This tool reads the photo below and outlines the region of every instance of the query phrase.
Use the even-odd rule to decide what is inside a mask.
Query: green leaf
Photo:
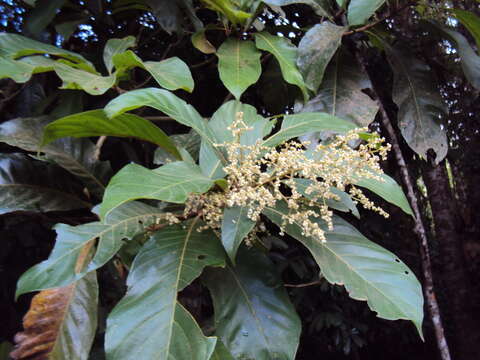
[[[52,71],[55,61],[42,56],[32,56],[17,60],[12,59],[0,56],[0,79],[6,78],[10,78],[19,83],[24,83],[31,79],[31,75],[44,72]]]
[[[284,116],[281,128],[278,132],[266,139],[263,144],[265,146],[274,147],[288,140],[311,132],[320,131],[330,131],[340,133],[344,133],[357,128],[357,126],[350,122],[325,113],[302,113]]]
[[[144,63],[145,68],[161,86],[169,90],[173,90],[182,89],[192,93],[194,86],[193,79],[189,67],[181,60],[177,57],[172,57],[159,62],[148,61]]]
[[[221,231],[221,237],[222,243],[233,264],[235,264],[235,259],[237,251],[242,242],[254,227],[255,223],[256,222],[247,217],[248,207],[240,207],[236,206],[234,207],[228,207],[224,209]]]
[[[181,134],[171,135],[170,138],[174,143],[178,149],[186,151],[193,160],[193,162],[198,161],[199,156],[201,137],[196,133],[192,131],[186,134]],[[154,155],[153,163],[157,165],[162,165],[166,163],[176,161],[174,157],[161,148],[156,148]],[[186,161],[185,157],[185,153],[182,152],[182,160]]]
[[[205,54],[212,54],[216,52],[216,49],[210,42],[206,37],[205,33],[206,29],[204,28],[192,34],[191,41],[193,46],[200,51]]]
[[[208,338],[204,336],[193,318],[177,301],[177,292],[182,290],[200,275],[205,266],[224,266],[224,257],[220,242],[211,231],[197,232],[198,221],[194,220],[189,223],[185,229],[181,225],[170,226],[155,233],[143,247],[135,259],[127,280],[128,290],[126,295],[115,307],[108,318],[105,344],[107,359],[117,360],[146,359],[174,359],[209,360],[214,350],[217,338]]]
[[[96,273],[92,272],[79,281],[69,286],[43,291],[36,295],[32,300],[31,306],[24,318],[24,332],[17,334],[15,338],[17,344],[11,355],[13,359],[24,359],[29,358],[83,360],[87,360],[91,346],[95,338],[97,326],[98,298],[98,286]]]
[[[63,83],[61,89],[81,89],[91,95],[102,95],[112,87],[114,86],[116,79],[116,75],[102,76],[98,74],[75,68],[64,63],[56,62],[54,66],[54,69],[57,75],[62,79]]]
[[[66,211],[75,209],[90,208],[90,203],[77,196],[82,193],[81,189],[77,184],[73,183],[71,178],[63,170],[54,165],[36,161],[23,154],[0,154],[0,214],[16,211],[36,211],[40,212],[55,211]]]
[[[172,93],[166,90],[154,88],[148,88],[130,91],[119,96],[108,103],[104,110],[110,119],[128,111],[133,110],[143,106],[148,106],[163,112],[178,122],[194,129],[200,136],[208,141],[212,145],[216,143],[215,136],[205,120],[201,116],[193,107]]]
[[[54,46],[37,41],[31,39],[17,34],[7,33],[0,33],[0,56],[15,59],[29,55],[48,54],[53,55],[70,60],[77,63],[83,63],[88,68],[94,70],[93,65],[80,55]]]
[[[355,184],[359,186],[364,187],[380,196],[387,201],[399,207],[407,214],[413,216],[413,212],[405,195],[401,187],[397,184],[395,180],[389,176],[385,174],[381,174],[380,177],[385,181],[381,181],[374,179],[368,178],[364,178],[356,180]]]
[[[100,213],[102,218],[109,214],[116,207],[128,201],[139,199],[153,199],[176,203],[184,203],[191,193],[203,193],[207,191],[212,187],[214,182],[210,179],[203,175],[200,169],[197,165],[180,161],[167,164],[159,168],[152,170],[148,169],[136,164],[130,164],[121,169],[111,180],[106,189],[102,204]]]
[[[310,6],[318,16],[331,18],[329,11],[330,6],[328,1],[318,0],[266,0],[265,3],[270,5],[279,6],[286,6],[286,5],[302,3]]]
[[[80,179],[92,193],[99,197],[101,197],[111,172],[109,162],[99,161],[95,158],[95,146],[87,139],[78,140],[80,139],[65,138],[43,146],[41,149],[43,159],[54,162]],[[45,126],[51,121],[48,117],[42,117],[40,118],[22,118],[10,120],[5,122],[0,125],[0,141],[4,142],[10,145],[18,147],[31,152],[39,152],[41,135]]]
[[[328,64],[341,44],[341,40],[346,27],[338,26],[326,21],[312,27],[303,37],[299,44],[298,49],[297,65],[305,81],[307,87],[316,93],[323,79],[325,70]]]
[[[119,207],[107,215],[102,223],[97,222],[76,226],[72,226],[64,224],[57,224],[55,228],[57,235],[55,246],[48,259],[34,266],[22,275],[18,282],[16,296],[29,292],[51,288],[66,286],[77,280],[81,279],[87,272],[92,271],[102,266],[113,257],[122,246],[125,240],[131,240],[135,235],[143,233],[148,226],[155,224],[164,217],[163,210],[137,202],[130,202]],[[89,244],[93,245],[98,239],[98,244],[94,256],[81,272],[75,271],[77,260],[82,254],[82,249]]]
[[[293,360],[297,350],[301,329],[300,319],[290,301],[273,263],[263,254],[253,248],[249,249],[244,246],[239,249],[236,267],[229,265],[223,269],[207,269],[203,279],[210,291],[212,296],[215,314],[215,333],[223,342],[235,359],[256,360],[270,360],[274,359]]]
[[[379,8],[380,8],[386,0],[351,0],[349,5],[347,14],[349,26],[355,26],[364,24],[375,12]]]
[[[297,48],[288,39],[281,37],[272,35],[266,32],[256,33],[255,38],[257,48],[269,52],[275,57],[279,64],[285,81],[300,88],[306,101],[309,97],[306,85],[299,70],[296,65],[297,53]]]
[[[443,27],[439,27],[443,33],[447,35],[448,39],[452,41],[454,46],[458,51],[458,53],[461,59],[461,66],[465,75],[465,76],[472,86],[478,90],[480,90],[480,56],[477,55],[470,45],[467,39],[463,35],[456,31]]]
[[[339,51],[327,68],[324,79],[319,88],[316,96],[299,109],[296,107],[296,112],[324,112],[351,121],[356,124],[363,127],[369,125],[374,119],[378,110],[378,104],[362,91],[363,90],[372,87],[367,74],[361,70],[357,63],[352,60],[352,55]]]
[[[439,91],[432,76],[432,72],[428,66],[410,54],[387,48],[388,59],[392,66],[394,73],[393,99],[399,108],[397,117],[400,130],[408,145],[418,154],[426,159],[428,150],[433,149],[436,154],[435,162],[438,164],[446,155],[448,150],[447,137],[439,122],[445,114],[445,108]]]
[[[358,210],[355,204],[351,198],[348,194],[336,188],[331,188],[330,191],[341,198],[338,201],[333,199],[324,199],[326,205],[333,209],[344,212],[351,212],[355,217],[360,218]],[[315,192],[308,194],[306,193],[307,188],[313,181],[306,179],[295,178],[294,180],[296,184],[297,191],[301,194],[306,198],[312,200],[315,198]],[[320,199],[316,201],[323,201]]]
[[[109,73],[111,74],[114,66],[113,61],[113,57],[118,54],[124,53],[128,49],[135,46],[135,36],[129,36],[120,39],[114,38],[108,40],[104,49],[103,57],[104,63]]]
[[[325,232],[327,242],[323,243],[310,237],[303,236],[301,226],[295,222],[285,224],[285,232],[298,240],[307,247],[320,267],[323,276],[332,284],[344,285],[350,296],[355,299],[367,301],[370,308],[377,313],[379,317],[390,320],[402,319],[411,320],[422,336],[423,304],[422,287],[410,269],[393,254],[367,239],[352,226],[339,217],[333,216],[334,230]],[[276,208],[268,208],[264,210],[264,214],[277,225],[282,225],[282,215],[287,215],[289,210],[285,202],[280,202]],[[327,229],[326,224],[317,218],[310,219],[318,223],[323,229]]]
[[[194,84],[189,67],[181,60],[177,57],[172,57],[158,62],[150,61],[144,62],[132,51],[129,50],[123,53],[113,56],[113,64],[121,74],[131,68],[139,67],[149,72],[159,85],[169,90],[173,90],[182,89],[192,93],[194,86]]]
[[[245,21],[251,17],[251,14],[245,12],[236,8],[235,4],[230,0],[202,0],[207,6],[213,10],[218,12],[224,15],[234,24],[241,24],[245,23]]]
[[[242,102],[232,100],[222,105],[213,115],[208,124],[210,128],[215,135],[217,144],[235,141],[232,133],[228,128],[234,121],[238,112],[243,112],[243,120],[245,124],[253,129],[243,133],[240,138],[241,145],[253,145],[259,140],[271,132],[272,124],[258,114],[256,109],[250,105],[240,103]],[[214,147],[207,142],[203,140],[200,150],[200,167],[205,175],[213,179],[221,178],[225,176],[220,158]]]
[[[217,52],[219,60],[218,66],[220,78],[227,89],[239,100],[244,91],[251,85],[257,82],[261,74],[261,65],[260,60],[261,52],[257,50],[252,41],[245,41],[235,38],[228,38],[220,47]]]
[[[480,18],[472,12],[459,9],[451,9],[451,11],[455,16],[465,27],[471,33],[475,40],[477,45],[477,48],[480,52]]]
[[[233,356],[231,354],[222,342],[223,341],[217,340],[215,350],[210,360],[234,360]]]
[[[57,139],[70,136],[75,137],[108,136],[129,137],[133,137],[153,143],[164,149],[180,160],[181,157],[174,143],[161,129],[145,119],[133,114],[123,114],[111,119],[108,118],[103,110],[92,110],[64,117],[49,124],[45,127],[42,144],[45,145]]]

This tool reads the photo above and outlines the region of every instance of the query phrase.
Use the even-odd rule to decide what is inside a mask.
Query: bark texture
[[[447,316],[449,323],[451,342],[455,360],[470,360],[478,357],[480,338],[480,333],[477,328],[477,319],[473,316],[471,298],[469,294],[470,287],[463,248],[462,223],[456,204],[456,200],[453,195],[444,160],[437,166],[425,165],[423,169],[424,181],[427,187],[428,198],[431,206],[435,229],[435,236],[438,243],[441,267],[441,277],[443,290],[446,294],[445,307],[448,311]]]

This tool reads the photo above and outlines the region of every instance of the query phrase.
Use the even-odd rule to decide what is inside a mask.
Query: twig
[[[434,287],[432,268],[426,228],[423,222],[417,198],[409,171],[401,150],[397,136],[394,128],[380,96],[380,92],[376,88],[375,83],[372,78],[373,92],[377,99],[381,116],[381,122],[387,133],[398,165],[403,183],[407,191],[407,197],[414,214],[414,231],[419,241],[419,250],[422,261],[421,261],[424,280],[423,292],[426,299],[427,305],[434,328],[439,352],[442,360],[451,360],[450,351],[446,340],[439,306],[436,297]],[[366,60],[357,48],[356,55],[359,63],[364,73],[370,76],[367,70]]]
[[[215,56],[213,56],[201,62],[190,66],[190,68],[198,68],[210,63],[211,62],[215,60]]]
[[[300,288],[317,285],[321,284],[321,280],[317,280],[309,283],[299,284],[284,284],[284,287],[296,288]]]
[[[171,117],[167,116],[147,116],[143,118],[150,120],[151,121],[173,121],[175,120]]]
[[[407,8],[413,4],[411,1],[410,1],[401,7],[390,13],[386,16],[378,20],[363,26],[343,33],[342,36],[351,35],[355,33],[357,33],[365,31],[373,27],[386,20],[395,16],[400,12]]]
[[[100,136],[95,146],[94,157],[94,159],[98,161],[100,158],[101,149],[107,138],[107,136]]]

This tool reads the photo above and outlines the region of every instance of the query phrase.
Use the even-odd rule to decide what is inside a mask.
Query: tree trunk
[[[427,165],[423,166],[423,177],[427,188],[428,196],[432,211],[435,228],[435,236],[438,243],[442,270],[441,278],[448,304],[442,308],[448,309],[448,315],[452,348],[455,360],[469,360],[478,358],[480,337],[476,320],[472,315],[472,306],[469,293],[470,286],[464,257],[462,232],[460,228],[461,223],[458,213],[455,199],[452,193],[444,160],[438,166]]]

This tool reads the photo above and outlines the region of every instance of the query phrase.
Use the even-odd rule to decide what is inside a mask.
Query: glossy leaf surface
[[[273,263],[263,254],[253,248],[243,247],[238,251],[237,266],[228,265],[223,269],[208,269],[203,279],[211,293],[214,305],[216,334],[220,338],[235,359],[256,360],[293,360],[297,350],[301,328],[300,320],[283,287]]]
[[[4,142],[31,152],[38,152],[41,148],[42,159],[54,162],[81,180],[87,187],[89,191],[99,197],[102,195],[111,171],[109,163],[104,161],[98,161],[95,156],[95,145],[87,139],[74,139],[70,138],[60,139],[46,145],[40,147],[41,137],[44,128],[52,119],[45,117],[40,118],[22,118],[10,120],[5,122],[0,125],[0,141]]]
[[[104,110],[111,119],[125,112],[136,109],[143,106],[151,107],[163,112],[177,121],[182,124],[190,127],[205,139],[213,145],[215,142],[215,136],[213,132],[208,126],[206,122],[196,110],[190,105],[169,91],[155,88],[147,88],[145,89],[133,90],[119,96],[108,103]]]
[[[83,63],[93,70],[93,66],[85,58],[78,54],[44,43],[16,34],[6,33],[0,33],[0,55],[8,58],[15,59],[30,55],[49,54],[64,58],[79,63]]]
[[[75,226],[63,224],[57,224],[55,228],[57,235],[55,246],[48,259],[36,265],[23,274],[17,285],[17,296],[28,292],[56,287],[65,286],[84,276],[87,271],[92,271],[100,267],[113,257],[123,244],[125,240],[130,240],[136,235],[145,232],[145,228],[156,223],[164,217],[163,212],[159,209],[137,202],[130,202],[114,210],[104,219],[103,223],[98,222]],[[98,239],[98,244],[93,257],[80,272],[75,270],[77,260],[82,254],[84,246],[92,246]]]
[[[201,170],[197,165],[186,162],[177,161],[163,166],[154,170],[148,169],[136,164],[129,164],[119,171],[111,180],[106,189],[100,212],[102,219],[113,209],[126,202],[138,199],[153,199],[176,203],[184,203],[190,193],[203,193],[209,190],[213,185],[213,181],[202,174]]]
[[[350,122],[325,113],[301,113],[297,114],[284,116],[282,123],[281,129],[273,135],[266,139],[263,144],[265,146],[273,147],[288,140],[311,132],[320,131],[330,131],[340,133],[345,133],[358,127]]]
[[[297,48],[288,39],[281,37],[272,35],[266,32],[263,32],[255,34],[255,40],[257,48],[271,53],[279,63],[285,81],[300,88],[304,96],[304,100],[308,99],[308,92],[303,78],[296,64],[297,54]]]
[[[53,211],[63,211],[86,208],[90,208],[91,204],[77,195],[81,193],[81,188],[78,184],[72,183],[72,179],[60,168],[54,165],[35,161],[31,158],[22,154],[2,154],[0,157],[0,214],[16,211],[36,211],[40,212]]]
[[[354,183],[357,185],[366,188],[380,196],[385,200],[399,207],[407,214],[413,216],[413,212],[405,195],[401,187],[397,184],[395,180],[386,174],[379,175],[384,181],[380,181],[375,179],[367,179],[365,178],[359,179]]]
[[[235,259],[237,251],[243,240],[253,228],[256,222],[247,217],[248,207],[240,207],[236,206],[229,208],[225,208],[223,215],[221,230],[221,239],[224,247],[232,262],[235,264]]]
[[[216,339],[205,337],[191,315],[177,303],[177,292],[184,288],[200,275],[205,266],[222,266],[224,262],[223,251],[220,243],[214,234],[206,231],[200,233],[196,231],[198,224],[195,220],[189,223],[185,229],[180,226],[170,226],[155,233],[143,247],[135,259],[127,280],[128,292],[112,311],[107,321],[106,344],[107,359],[122,360],[129,360],[133,357],[144,359],[179,359],[208,360],[214,351]]]
[[[332,284],[344,285],[350,296],[355,299],[367,301],[370,308],[377,313],[379,317],[391,320],[400,319],[411,320],[422,335],[423,305],[422,287],[410,269],[393,254],[380,246],[370,241],[349,224],[339,217],[334,216],[334,231],[328,231],[325,223],[317,218],[311,220],[318,223],[326,232],[327,241],[323,243],[315,239],[302,235],[302,227],[296,223],[285,225],[285,232],[298,240],[308,248],[320,267],[323,276]],[[278,226],[282,225],[282,214],[288,214],[288,206],[282,202],[277,204],[276,208],[267,208],[263,213]]]
[[[49,124],[44,128],[43,144],[47,144],[57,139],[70,136],[73,137],[82,137],[103,136],[134,137],[143,140],[148,141],[161,147],[179,159],[180,155],[174,143],[161,129],[145,119],[132,114],[122,114],[114,118],[109,119],[103,110],[92,110],[64,117]]]

